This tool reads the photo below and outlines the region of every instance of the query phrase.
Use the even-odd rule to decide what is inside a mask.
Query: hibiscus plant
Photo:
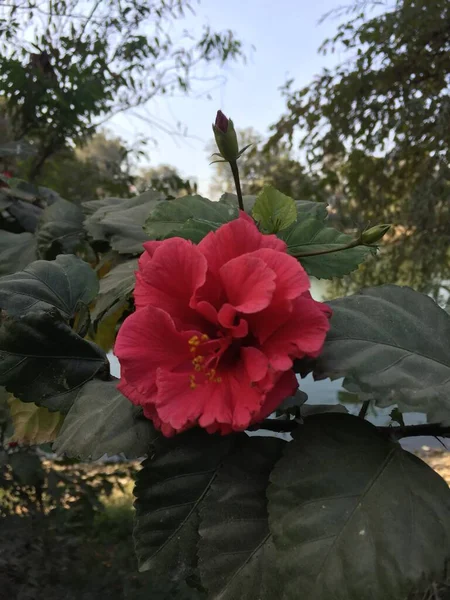
[[[231,163],[237,194],[226,194],[216,203],[196,194],[169,201],[154,191],[128,200],[110,199],[87,202],[82,209],[55,197],[43,208],[35,232],[9,234],[9,255],[27,262],[23,267],[0,278],[0,383],[16,402],[58,414],[61,426],[53,445],[55,452],[83,460],[119,455],[143,460],[135,485],[135,547],[140,570],[171,589],[160,597],[262,600],[402,600],[431,581],[442,581],[450,554],[450,492],[445,482],[419,458],[403,449],[400,440],[417,435],[450,435],[450,315],[422,293],[389,284],[322,304],[310,295],[310,278],[328,279],[349,274],[377,252],[377,245],[390,226],[379,225],[350,236],[332,228],[325,204],[290,198],[268,186],[256,197],[241,197],[238,164],[246,148],[239,150],[233,124],[220,112],[214,126],[220,159]],[[356,404],[324,405],[303,393],[301,378],[312,373],[315,379],[340,379]],[[392,423],[380,427],[371,422],[371,408],[392,407]],[[107,351],[113,348],[120,365],[120,378],[112,376]],[[406,425],[412,413],[422,413],[422,425]],[[20,242],[11,236],[30,236]]]

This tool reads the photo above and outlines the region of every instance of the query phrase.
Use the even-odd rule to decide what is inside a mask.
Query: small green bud
[[[384,235],[388,232],[391,227],[390,224],[382,224],[370,228],[362,233],[361,238],[361,243],[365,245],[369,245],[374,244],[382,239]]]
[[[239,150],[237,137],[232,120],[227,118],[220,110],[217,113],[215,122],[212,126],[217,146],[223,159],[229,162],[235,162],[239,156]]]

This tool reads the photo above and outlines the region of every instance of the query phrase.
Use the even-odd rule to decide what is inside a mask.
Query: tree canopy
[[[13,119],[16,140],[28,136],[37,141],[38,153],[30,171],[30,178],[35,178],[47,158],[71,142],[91,133],[101,120],[108,119],[114,114],[140,106],[156,96],[190,91],[199,69],[210,63],[222,63],[242,57],[242,44],[231,31],[214,31],[206,25],[197,39],[186,32],[176,37],[174,25],[193,9],[189,0],[127,0],[118,3],[114,0],[97,0],[87,7],[81,0],[11,0],[0,6],[0,94],[6,98],[8,110]]]
[[[358,4],[351,19],[339,26],[336,35],[321,46],[322,53],[339,50],[345,56],[335,69],[324,69],[311,84],[299,90],[294,89],[293,81],[288,82],[285,89],[287,111],[273,127],[272,145],[282,140],[299,140],[312,170],[320,174],[328,187],[333,206],[341,215],[345,205],[346,225],[353,226],[375,219],[396,224],[395,233],[380,262],[361,271],[359,284],[376,284],[387,277],[438,295],[442,284],[450,275],[450,259],[448,245],[450,234],[449,170],[450,138],[448,119],[450,108],[450,6],[447,0],[399,0],[386,6],[385,12],[375,15],[368,10],[375,3]]]

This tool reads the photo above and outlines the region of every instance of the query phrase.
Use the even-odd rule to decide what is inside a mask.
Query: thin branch
[[[367,412],[370,405],[370,400],[367,400],[363,402],[363,403],[359,413],[358,416],[363,419],[366,417]]]
[[[426,436],[435,437],[450,437],[450,426],[443,426],[439,424],[424,424],[422,425],[416,425],[396,427],[377,427],[378,431],[388,435],[390,439],[397,440],[408,437]],[[248,429],[252,431],[262,429],[278,432],[283,432],[288,433],[293,431],[302,425],[296,420],[266,419]]]
[[[450,426],[443,426],[439,424],[423,424],[421,425],[415,425],[396,427],[378,427],[378,430],[389,435],[390,439],[398,440],[407,437],[425,436],[438,437],[450,437]]]

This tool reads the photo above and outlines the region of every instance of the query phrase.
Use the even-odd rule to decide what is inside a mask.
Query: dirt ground
[[[420,457],[440,475],[445,479],[450,487],[450,451],[441,450],[427,449],[427,447],[423,447],[420,451],[416,453]]]

